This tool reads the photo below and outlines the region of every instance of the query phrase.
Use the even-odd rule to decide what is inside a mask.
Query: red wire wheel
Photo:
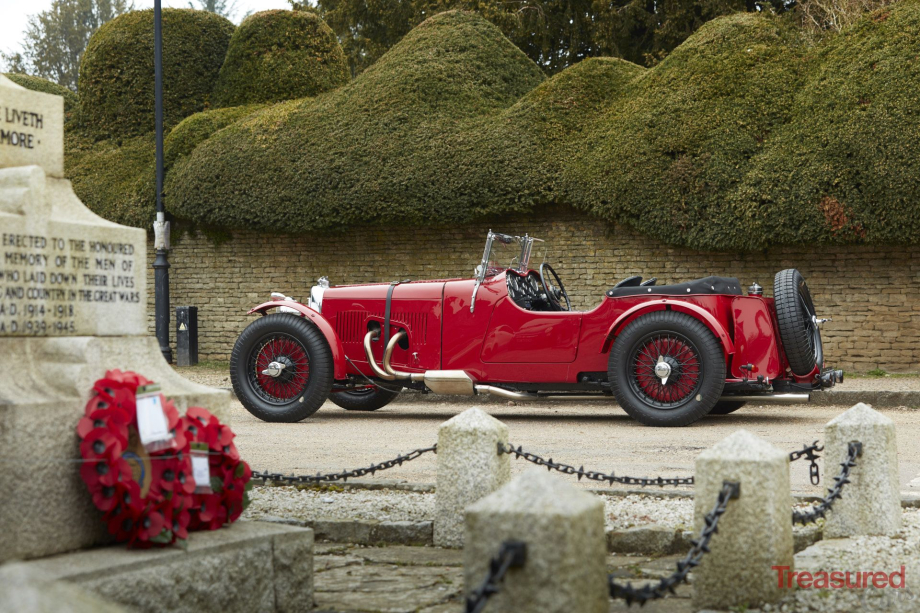
[[[249,503],[249,491],[251,487],[251,470],[247,463],[241,460],[240,455],[233,441],[235,435],[230,428],[202,407],[190,407],[182,421],[182,427],[190,443],[203,443],[207,445],[210,476],[210,487],[213,493],[195,493],[190,511],[190,529],[215,530],[238,519]]]
[[[81,440],[80,450],[83,461],[80,471],[95,504],[104,514],[103,518],[116,540],[140,547],[170,544],[187,534],[189,519],[188,510],[192,503],[191,495],[195,488],[187,442],[178,413],[170,400],[164,404],[168,425],[174,436],[172,448],[150,453],[142,445],[138,436],[135,398],[138,387],[152,383],[137,373],[112,370],[94,384],[93,395],[87,403],[84,416],[78,423],[77,432]]]
[[[659,408],[669,408],[679,406],[690,397],[696,394],[701,382],[701,360],[699,352],[693,342],[685,336],[676,332],[668,331],[650,335],[640,343],[631,360],[633,372],[633,387],[651,404]]]
[[[253,357],[253,366],[250,370],[255,379],[257,393],[265,400],[271,403],[285,403],[302,395],[307,386],[310,375],[310,361],[306,350],[301,341],[290,335],[283,333],[276,333],[265,340]],[[284,365],[279,375],[274,376],[264,373],[274,364]]]

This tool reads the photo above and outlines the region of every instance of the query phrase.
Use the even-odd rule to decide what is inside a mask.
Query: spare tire
[[[797,269],[786,269],[777,273],[774,280],[774,298],[780,337],[784,347],[787,360],[793,373],[800,376],[805,376],[811,373],[816,366],[823,367],[823,347],[817,322],[815,309],[810,293],[803,277]]]

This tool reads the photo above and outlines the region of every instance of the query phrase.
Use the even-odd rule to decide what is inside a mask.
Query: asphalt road
[[[815,440],[823,440],[823,425],[849,407],[796,405],[748,406],[730,416],[710,416],[686,428],[655,428],[643,426],[630,419],[616,404],[601,401],[528,403],[512,406],[502,403],[399,401],[373,413],[347,412],[327,402],[317,413],[302,422],[290,424],[265,423],[250,415],[239,403],[234,403],[231,419],[241,453],[255,470],[298,474],[337,471],[365,466],[436,442],[439,424],[471,406],[480,406],[509,426],[511,443],[554,460],[601,471],[633,476],[690,476],[693,472],[694,461],[699,452],[739,429],[745,428],[784,450],[793,451]],[[902,492],[920,494],[920,478],[912,487],[910,482],[920,477],[920,410],[882,409],[897,425]],[[394,480],[418,483],[434,483],[437,459],[431,454],[377,475],[376,480]],[[807,461],[792,463],[792,487],[794,493],[820,493],[826,480],[822,464],[822,485],[816,488],[809,483]],[[514,475],[530,465],[522,460],[511,460]],[[833,466],[829,476],[835,474],[838,466]]]

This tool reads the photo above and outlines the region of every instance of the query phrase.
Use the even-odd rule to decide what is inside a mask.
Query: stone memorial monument
[[[192,383],[176,374],[164,360],[155,339],[147,335],[146,231],[123,226],[101,219],[82,204],[63,175],[63,98],[27,90],[0,76],[0,527],[0,561],[34,558],[105,542],[105,529],[79,475],[77,425],[94,382],[110,369],[134,370],[159,383],[181,412],[190,405],[203,405],[225,422],[228,393]]]

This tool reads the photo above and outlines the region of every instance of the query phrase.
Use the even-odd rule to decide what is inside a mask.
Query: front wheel
[[[366,387],[366,388],[337,392],[332,393],[329,398],[330,401],[343,409],[351,411],[374,411],[385,406],[397,398],[400,392],[399,390],[387,390],[377,387]]]
[[[706,325],[691,316],[673,311],[657,311],[640,317],[626,326],[613,344],[608,363],[608,375],[613,392],[622,408],[632,417],[645,425],[662,426],[683,426],[693,423],[708,413],[719,400],[725,381],[725,358],[719,342]]]
[[[334,378],[332,354],[325,337],[311,322],[299,316],[283,313],[266,315],[249,325],[242,333],[235,344],[231,355],[230,368],[232,386],[238,398],[247,410],[260,419],[270,422],[297,422],[315,413],[329,396]]]

